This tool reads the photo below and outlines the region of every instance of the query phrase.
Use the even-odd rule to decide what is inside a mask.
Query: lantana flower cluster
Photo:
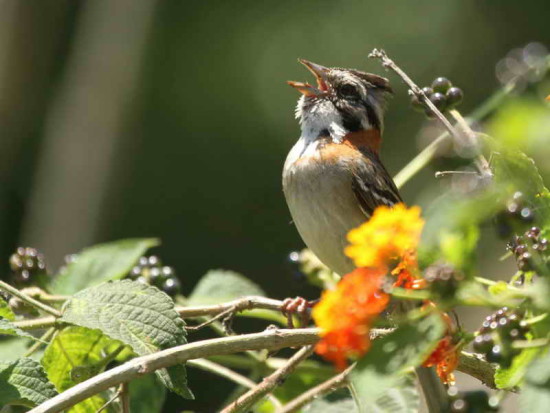
[[[370,330],[373,323],[386,308],[390,300],[389,295],[381,289],[387,275],[391,273],[397,278],[394,286],[411,289],[425,288],[426,282],[419,274],[416,252],[424,224],[419,206],[408,208],[403,203],[391,207],[381,206],[375,210],[370,220],[348,233],[348,240],[350,244],[345,250],[346,255],[352,259],[357,269],[343,277],[334,289],[323,292],[320,301],[313,309],[312,316],[320,330],[321,339],[316,347],[316,352],[333,363],[340,371],[347,366],[348,359],[358,359],[370,349]],[[458,357],[450,335],[442,339],[435,350],[425,362],[424,366],[435,366],[442,380],[447,383],[453,382],[452,372],[456,366]],[[448,317],[442,313],[442,317]]]

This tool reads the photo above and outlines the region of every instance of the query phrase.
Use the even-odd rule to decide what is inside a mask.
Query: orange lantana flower
[[[357,267],[375,267],[379,268],[387,266],[393,261],[401,261],[407,252],[416,250],[419,242],[424,221],[420,216],[421,209],[416,206],[408,208],[403,204],[398,204],[392,207],[382,206],[375,210],[370,220],[348,233],[348,241],[352,244],[345,249],[345,254],[352,259]]]
[[[360,357],[367,352],[370,347],[370,340],[369,333],[372,322],[386,307],[389,301],[389,296],[381,291],[380,287],[386,273],[384,269],[360,268],[343,277],[334,290],[326,290],[322,295],[319,303],[313,308],[312,315],[317,325],[321,330],[321,340],[316,346],[316,352],[328,360],[332,361],[338,369],[344,369],[347,365],[347,359]]]
[[[455,385],[455,377],[453,373],[457,368],[459,361],[460,346],[456,344],[453,338],[456,332],[456,326],[447,313],[441,312],[440,314],[447,327],[446,335],[439,341],[438,345],[422,365],[426,367],[436,366],[436,372],[444,384]],[[436,304],[430,301],[424,305],[436,308]]]

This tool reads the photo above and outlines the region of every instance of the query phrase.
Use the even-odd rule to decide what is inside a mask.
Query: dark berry
[[[181,286],[179,281],[176,277],[172,277],[165,280],[160,289],[170,296],[174,296],[180,292],[181,288]]]
[[[442,264],[435,264],[428,267],[425,272],[425,280],[429,283],[431,291],[441,299],[446,300],[453,298],[459,286],[460,281],[463,279],[463,275],[450,265]]]
[[[47,272],[44,257],[39,251],[34,248],[26,247],[19,247],[14,254],[12,254],[9,260],[10,266],[13,273],[13,279],[16,284],[29,284],[33,278],[41,274],[46,274]]]
[[[515,215],[520,211],[521,207],[519,203],[515,201],[514,201],[507,203],[507,212],[513,215]]]
[[[434,90],[430,87],[424,87],[423,89],[422,87],[422,92],[429,98],[434,92]]]
[[[432,88],[434,92],[438,92],[444,94],[449,90],[452,86],[451,82],[446,78],[444,77],[439,77],[434,80],[432,84]]]
[[[497,345],[496,345],[492,347],[492,349],[486,354],[486,358],[488,362],[495,363],[499,363],[503,361],[503,357],[501,347]]]
[[[524,196],[522,192],[518,191],[516,191],[513,195],[513,199],[517,201],[522,200],[523,200]]]
[[[475,337],[473,344],[473,347],[476,352],[484,354],[490,351],[494,345],[494,341],[491,334],[483,334]]]
[[[446,93],[447,104],[449,108],[459,105],[462,101],[464,96],[462,90],[459,88],[455,87],[451,87]]]
[[[528,236],[532,237],[533,238],[538,238],[541,232],[541,229],[538,227],[532,227],[527,231],[526,235],[529,234]]]
[[[445,111],[447,104],[446,98],[444,94],[437,92],[436,92],[429,96],[430,101],[433,103],[436,108],[442,112]]]
[[[424,103],[421,101],[417,95],[413,94],[412,96],[411,94],[411,104],[413,108],[414,109],[419,112],[420,112],[424,111],[425,107]]]

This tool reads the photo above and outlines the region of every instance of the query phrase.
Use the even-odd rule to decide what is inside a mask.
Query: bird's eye
[[[355,99],[359,97],[359,96],[358,92],[355,86],[351,84],[344,84],[338,89],[340,89],[340,93],[343,97],[347,98],[351,98]]]

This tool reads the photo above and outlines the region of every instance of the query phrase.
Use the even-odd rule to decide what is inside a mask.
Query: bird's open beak
[[[328,68],[308,61],[304,59],[297,59],[315,76],[317,83],[317,87],[316,87],[308,83],[291,81],[286,82],[291,86],[297,89],[298,91],[306,96],[319,96],[324,94],[328,91],[328,86],[326,80],[327,78]]]

